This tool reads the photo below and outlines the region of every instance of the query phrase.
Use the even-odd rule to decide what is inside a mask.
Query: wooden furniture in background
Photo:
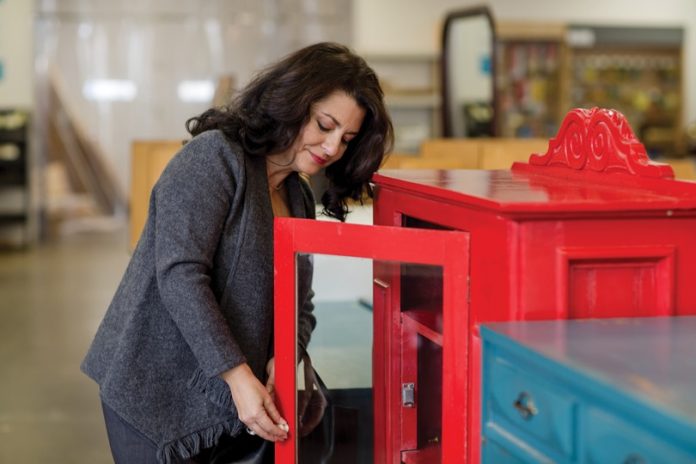
[[[660,158],[659,161],[670,165],[673,169],[675,174],[675,178],[683,180],[696,180],[696,162],[691,156],[686,158]]]
[[[536,138],[523,139],[507,138],[499,139],[487,139],[482,141],[479,169],[507,169],[511,167],[514,162],[526,162],[529,158],[531,154],[540,153],[544,153],[548,148],[548,139]]]
[[[445,170],[452,169],[477,169],[479,165],[478,157],[439,156],[428,157],[418,156],[410,156],[406,157],[401,157],[398,161],[398,169],[441,169]]]
[[[439,138],[425,140],[420,147],[420,152],[415,155],[395,153],[391,155],[383,165],[381,169],[508,169],[515,161],[526,161],[532,153],[544,153],[548,146],[548,140],[539,138],[527,139],[501,138],[479,139]]]
[[[135,248],[147,218],[149,203],[150,193],[161,173],[169,161],[179,150],[182,146],[182,141],[162,140],[160,141],[134,141],[132,145],[131,168],[130,209],[129,234],[129,244],[131,249]]]
[[[439,138],[437,139],[429,139],[422,142],[420,149],[420,155],[426,158],[430,158],[459,157],[465,159],[475,159],[474,167],[478,166],[481,150],[482,142],[486,139],[470,138]]]

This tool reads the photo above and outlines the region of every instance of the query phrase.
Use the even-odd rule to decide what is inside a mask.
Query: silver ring
[[[248,427],[246,427],[246,432],[250,435],[256,435],[256,434],[253,430]]]

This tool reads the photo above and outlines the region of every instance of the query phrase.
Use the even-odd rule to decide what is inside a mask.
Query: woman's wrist
[[[250,373],[253,377],[253,374],[249,366],[247,363],[243,363],[220,374],[220,377],[230,386],[238,381],[242,377],[247,377]]]

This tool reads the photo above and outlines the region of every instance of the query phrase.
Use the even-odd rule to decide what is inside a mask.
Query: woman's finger
[[[275,401],[275,385],[274,383],[270,378],[265,385],[266,389],[270,396],[273,401]]]
[[[258,419],[252,430],[265,439],[271,441],[285,440],[287,437],[287,432],[277,424],[273,422],[267,414]]]
[[[283,424],[287,426],[287,423],[278,410],[272,398],[269,396],[264,399],[264,407],[268,415],[274,424]]]

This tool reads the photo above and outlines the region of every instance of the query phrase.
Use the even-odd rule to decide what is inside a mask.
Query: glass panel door
[[[461,462],[464,458],[467,379],[466,365],[468,344],[467,321],[468,233],[347,224],[299,219],[277,218],[275,224],[275,338],[276,402],[290,425],[289,440],[276,445],[276,463]],[[311,305],[308,298],[312,278],[324,281],[320,288],[331,287],[328,295],[314,295]],[[302,362],[309,353],[314,370],[306,370]],[[311,375],[315,370],[323,379],[323,384]],[[321,262],[321,272],[311,272]],[[305,344],[311,331],[311,342]]]

